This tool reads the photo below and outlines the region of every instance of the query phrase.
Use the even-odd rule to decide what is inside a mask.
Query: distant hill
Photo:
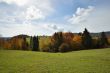
[[[19,35],[18,35],[11,37],[0,37],[0,39],[5,39],[6,40],[12,38],[22,38],[31,37],[29,35],[21,34]],[[97,32],[99,33],[90,33],[92,37],[96,37],[100,36],[100,33],[102,32]],[[105,32],[107,37],[110,37],[110,31],[107,31]],[[38,36],[41,37],[51,37],[49,36]],[[76,35],[80,33],[72,33]]]
[[[2,39],[3,40],[7,40],[15,38],[25,38],[30,37],[30,36],[22,34],[21,35],[17,35],[12,37],[0,37],[0,41]]]
[[[91,36],[96,37],[100,36],[100,34],[101,32],[97,33],[91,33]],[[105,36],[110,37],[110,31],[108,31],[104,33],[107,35]]]
[[[99,37],[101,33],[102,32],[99,32],[95,33],[90,33],[92,37]],[[105,33],[107,37],[110,37],[110,31],[106,31]],[[76,35],[80,33],[74,33],[72,34],[76,34]]]
[[[18,35],[11,38],[25,38],[30,37],[30,36],[22,34],[20,35]]]
[[[110,31],[106,32],[106,34],[109,38],[110,36]]]

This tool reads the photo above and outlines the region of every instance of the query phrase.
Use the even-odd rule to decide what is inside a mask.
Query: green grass
[[[110,73],[110,48],[106,49],[102,49],[92,50],[87,50],[77,51],[65,53],[49,53],[39,52],[23,51],[7,50],[0,50],[0,73]]]

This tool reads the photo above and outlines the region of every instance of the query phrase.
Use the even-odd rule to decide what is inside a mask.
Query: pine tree
[[[38,36],[36,37],[35,35],[33,38],[33,42],[32,51],[38,51],[39,49],[39,41]]]
[[[54,47],[53,45],[54,49],[53,47],[54,51],[54,52],[58,52],[58,50],[60,46],[63,42],[63,36],[62,32],[59,32],[54,34],[52,39],[54,40],[53,44],[54,42]]]
[[[33,45],[33,37],[31,35],[30,40],[30,48],[32,51]]]
[[[26,43],[26,39],[27,38],[23,37],[22,48],[23,50],[27,50],[28,48],[27,41]]]
[[[92,48],[93,44],[91,35],[90,34],[86,28],[85,29],[84,33],[83,31],[82,39],[82,43],[85,49],[86,48],[87,49]]]
[[[108,45],[108,42],[105,32],[102,32],[99,40],[99,45],[102,47],[106,47],[104,46]]]

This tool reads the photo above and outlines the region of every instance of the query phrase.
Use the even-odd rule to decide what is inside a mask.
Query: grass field
[[[77,51],[65,53],[49,53],[39,52],[23,51],[7,50],[0,50],[0,73],[110,73],[110,48],[106,49],[102,49],[90,50]]]

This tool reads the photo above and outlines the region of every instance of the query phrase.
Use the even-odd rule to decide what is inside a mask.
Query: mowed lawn
[[[52,53],[40,52],[24,51],[8,50],[0,50],[0,73],[110,73],[110,48],[106,48],[108,49],[102,49],[86,50],[76,51],[65,53]]]

